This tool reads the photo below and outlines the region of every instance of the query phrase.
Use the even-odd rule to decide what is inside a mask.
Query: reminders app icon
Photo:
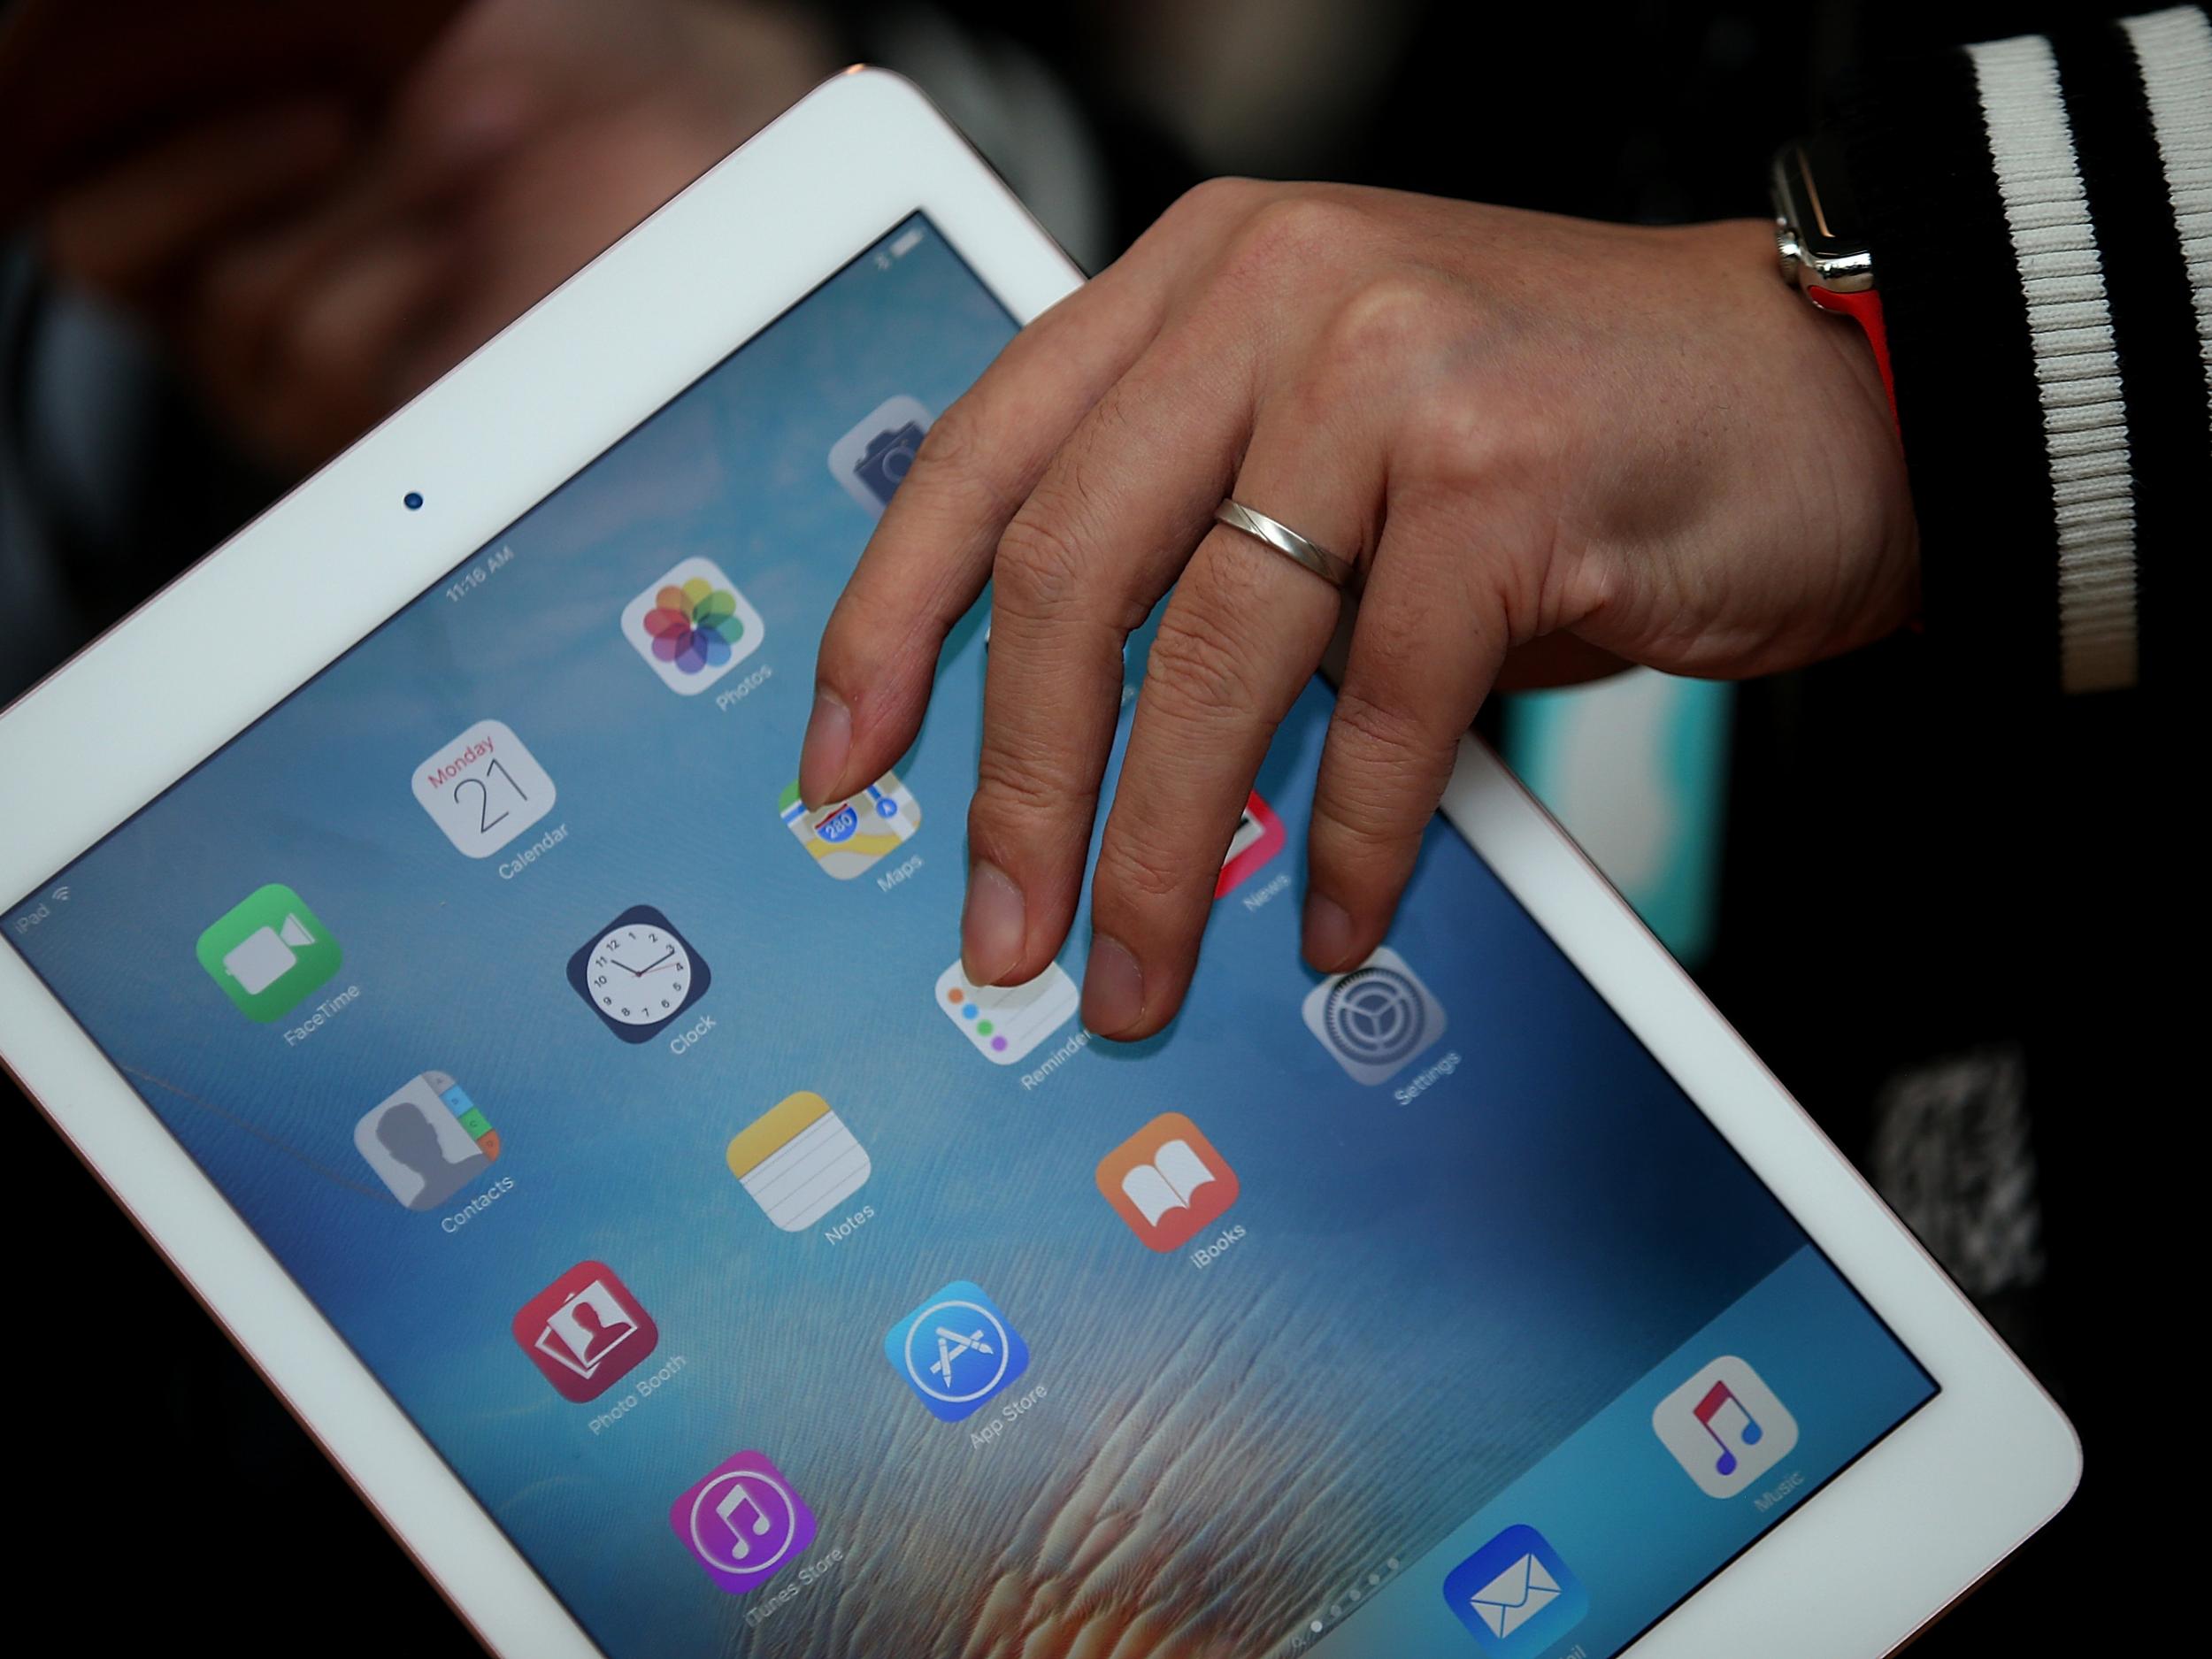
[[[1079,987],[1056,962],[1026,984],[1012,987],[978,987],[966,977],[957,959],[940,975],[935,989],[938,1006],[980,1054],[996,1064],[1010,1064],[1021,1060],[1075,1015],[1080,1002]]]

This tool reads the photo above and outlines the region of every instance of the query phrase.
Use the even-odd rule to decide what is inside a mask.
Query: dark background
[[[2140,1522],[2135,1494],[2167,1471],[2144,1466],[2142,1377],[2171,1350],[2155,1298],[2202,1295],[2180,1229],[2194,1166],[2169,1125],[2182,1102],[2148,1057],[2171,1041],[2147,1000],[2154,774],[2144,714],[2125,696],[2052,709],[1988,709],[1951,681],[1939,641],[1908,634],[1849,659],[1747,686],[1737,703],[1718,943],[1698,973],[1709,994],[1850,1156],[1867,1163],[1898,1082],[1961,1057],[2010,1081],[2025,1105],[2035,1247],[2010,1274],[1980,1272],[1983,1308],[2075,1416],[2089,1451],[2085,1490],[2064,1516],[1920,1645],[1935,1656],[2089,1639],[2096,1598],[2051,1591]],[[2076,20],[2085,9],[2006,4],[1811,4],[1767,10],[1601,0],[1572,8],[1303,0],[1280,7],[1279,27],[1368,43],[1318,118],[1286,88],[1225,129],[1179,119],[1175,100],[1203,96],[1160,56],[1176,7],[938,7],[978,37],[1024,42],[1080,103],[1110,169],[1112,236],[1124,240],[1194,177],[1225,168],[1348,179],[1603,218],[1658,221],[1762,214],[1767,156],[1811,121],[1818,87],[1851,63]],[[13,1489],[24,1588],[98,1650],[166,1648],[183,1638],[238,1652],[388,1653],[476,1652],[430,1587],[33,1108],[17,1100],[7,1117],[7,1248],[35,1326],[18,1325]],[[239,461],[180,382],[141,388],[149,440],[101,522],[44,538],[49,581],[0,589],[0,700],[13,694],[248,517],[286,480]],[[883,14],[854,5],[833,22],[862,50]],[[36,810],[33,790],[10,780],[0,819]],[[24,342],[0,333],[0,375]],[[1993,456],[1993,479],[2032,463]]]

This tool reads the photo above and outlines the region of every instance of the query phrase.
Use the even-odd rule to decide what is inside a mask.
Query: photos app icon
[[[619,620],[623,634],[669,689],[686,696],[700,695],[761,647],[765,627],[758,612],[717,564],[705,557],[683,559],[629,602]]]

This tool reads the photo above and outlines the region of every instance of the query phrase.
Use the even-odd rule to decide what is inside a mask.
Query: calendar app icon
[[[509,726],[495,718],[478,721],[429,754],[414,770],[412,787],[416,800],[457,849],[471,858],[486,858],[536,824],[551,810],[557,798],[553,780]]]

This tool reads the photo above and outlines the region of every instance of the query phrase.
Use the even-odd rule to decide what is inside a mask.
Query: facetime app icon
[[[867,1152],[821,1094],[802,1090],[788,1096],[733,1138],[726,1148],[727,1165],[772,1222],[787,1232],[799,1232],[810,1227],[866,1184],[872,1169]]]
[[[343,959],[338,942],[296,892],[281,883],[270,883],[256,890],[202,933],[196,952],[200,964],[239,1010],[258,1023],[270,1023],[280,1018],[336,973]]]
[[[1103,1158],[1095,1171],[1098,1189],[1140,1240],[1154,1252],[1178,1251],[1233,1205],[1240,1193],[1237,1174],[1190,1118],[1178,1112],[1162,1114]]]

